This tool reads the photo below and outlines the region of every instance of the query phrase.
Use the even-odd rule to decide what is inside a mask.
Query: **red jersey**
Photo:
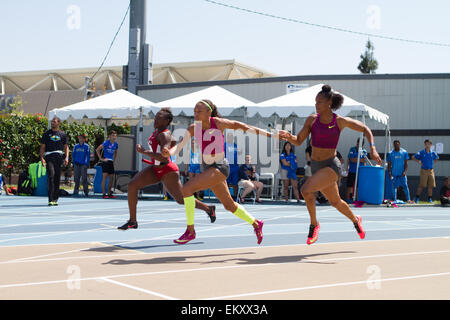
[[[148,140],[148,144],[151,151],[155,153],[161,153],[161,146],[160,146],[158,141],[157,138],[159,134],[170,130],[166,129],[164,130],[159,132],[158,130],[155,130],[149,138]],[[152,165],[160,165],[160,161],[153,159],[152,157],[150,161]],[[169,156],[168,161],[170,163],[172,162]]]

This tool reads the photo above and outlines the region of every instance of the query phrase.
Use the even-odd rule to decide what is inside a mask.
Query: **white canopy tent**
[[[315,112],[315,99],[317,95],[321,90],[323,84],[319,84],[311,87],[259,103],[255,106],[246,106],[249,117],[253,116],[257,113],[264,117],[268,117],[274,114],[276,114],[281,117],[288,117],[292,115],[303,118],[306,117]],[[389,120],[389,116],[375,109],[357,101],[341,93],[344,97],[344,102],[341,108],[336,113],[342,116],[360,116],[364,115],[381,123],[387,125]]]
[[[311,87],[275,98],[261,102],[255,106],[246,106],[247,114],[250,118],[258,114],[262,117],[267,118],[276,115],[283,118],[294,116],[301,118],[305,118],[316,112],[315,105],[315,98],[322,88],[323,84],[319,84]],[[385,150],[384,169],[386,169],[386,159],[388,144],[390,144],[389,123],[389,116],[371,107],[357,101],[341,93],[344,97],[344,102],[340,109],[335,113],[339,115],[349,117],[360,117],[364,123],[366,118],[372,119],[384,125],[386,133],[385,136]],[[359,171],[359,160],[357,163],[356,185]],[[362,152],[362,147],[360,143],[358,153],[359,158]],[[360,133],[360,140],[362,141],[364,133]],[[356,191],[353,199],[356,199]]]
[[[132,118],[138,118],[141,112],[147,115],[156,104],[150,101],[122,89],[116,91],[87,100],[67,106],[62,108],[54,109],[49,112],[49,118],[56,116],[63,120],[67,120],[70,116],[74,119],[80,119],[87,118],[91,119]]]
[[[185,116],[193,116],[196,103],[204,99],[210,100],[218,107],[220,115],[226,116],[242,114],[243,110],[239,107],[248,106],[256,106],[256,104],[219,86],[213,86],[195,92],[160,102],[156,105],[159,107],[170,107],[174,116],[184,115]]]
[[[58,109],[54,109],[49,112],[49,121],[56,116],[63,120],[70,118],[77,120],[85,118],[94,119],[105,119],[105,132],[107,125],[107,121],[113,118],[120,119],[125,119],[130,118],[135,119],[139,118],[138,130],[137,135],[137,139],[142,145],[142,138],[143,116],[148,114],[158,108],[155,103],[133,94],[125,90],[121,89],[116,91],[97,97],[77,103]],[[142,169],[141,154],[139,154],[138,166],[140,171]]]

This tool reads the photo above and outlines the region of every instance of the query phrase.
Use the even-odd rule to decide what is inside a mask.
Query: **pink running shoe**
[[[354,223],[355,228],[360,238],[363,239],[365,238],[365,231],[362,226],[362,220],[361,216],[357,215],[356,216],[356,217],[358,221],[357,223]]]
[[[189,242],[190,241],[194,240],[196,237],[195,229],[191,234],[188,229],[187,229],[183,235],[179,238],[175,240],[172,241],[177,244],[185,244]]]
[[[320,224],[319,224],[316,226],[315,226],[311,224],[307,240],[307,244],[310,245],[317,241],[320,228]]]
[[[262,242],[263,238],[263,235],[262,230],[264,222],[263,220],[256,220],[258,226],[255,229],[254,227],[254,231],[257,237],[257,241],[258,245]]]

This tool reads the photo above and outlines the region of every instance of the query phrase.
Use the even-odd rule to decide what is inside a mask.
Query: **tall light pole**
[[[126,86],[128,87],[128,91],[135,94],[137,93],[137,86],[151,83],[152,79],[151,75],[152,59],[152,49],[146,42],[146,13],[147,5],[146,0],[130,0],[130,18],[129,41],[129,54],[128,67],[124,68],[126,72]]]

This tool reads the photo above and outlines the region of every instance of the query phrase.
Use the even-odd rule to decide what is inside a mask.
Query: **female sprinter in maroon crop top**
[[[194,226],[194,192],[210,188],[214,193],[217,198],[223,205],[225,209],[253,226],[257,237],[257,243],[260,244],[263,238],[262,230],[263,224],[263,220],[258,220],[253,217],[246,211],[244,207],[234,201],[230,194],[226,180],[229,174],[229,165],[224,153],[224,137],[223,133],[224,129],[242,130],[245,132],[251,129],[254,133],[269,137],[271,133],[241,122],[221,118],[216,106],[209,100],[204,99],[196,104],[194,110],[194,115],[195,123],[189,126],[181,142],[177,145],[171,148],[163,148],[161,154],[167,157],[171,156],[180,152],[193,136],[200,147],[202,159],[201,168],[201,173],[190,180],[182,188],[187,220],[187,228],[184,234],[174,242],[178,244],[184,244],[196,238]]]
[[[137,174],[128,185],[128,202],[130,219],[122,226],[118,227],[119,230],[137,229],[138,225],[136,217],[136,208],[138,200],[138,191],[146,186],[162,182],[178,204],[183,204],[183,197],[178,166],[168,158],[162,156],[160,150],[164,147],[174,144],[171,134],[168,128],[173,119],[172,111],[168,108],[163,108],[155,114],[154,125],[155,130],[148,141],[149,146],[151,150],[146,150],[139,144],[136,145],[136,151],[151,158],[151,161],[143,161],[151,164]],[[215,206],[209,206],[195,199],[195,206],[205,211],[208,215],[212,223],[216,220],[215,211]]]
[[[343,96],[332,91],[330,85],[324,85],[316,97],[316,113],[309,116],[300,132],[295,136],[286,131],[280,131],[280,139],[286,140],[298,146],[311,134],[312,146],[311,165],[312,175],[301,188],[301,192],[306,202],[306,205],[309,212],[311,221],[307,244],[312,244],[317,240],[320,227],[316,217],[315,197],[314,192],[321,191],[326,197],[332,206],[352,221],[361,239],[365,238],[365,232],[361,224],[361,217],[353,214],[347,203],[340,198],[338,186],[338,182],[340,178],[340,162],[336,156],[336,149],[339,139],[340,132],[347,127],[353,130],[364,133],[370,143],[370,148],[371,158],[381,165],[381,160],[375,148],[373,135],[370,129],[366,125],[359,121],[346,117],[342,117],[337,115],[333,112],[339,109],[343,103]]]

